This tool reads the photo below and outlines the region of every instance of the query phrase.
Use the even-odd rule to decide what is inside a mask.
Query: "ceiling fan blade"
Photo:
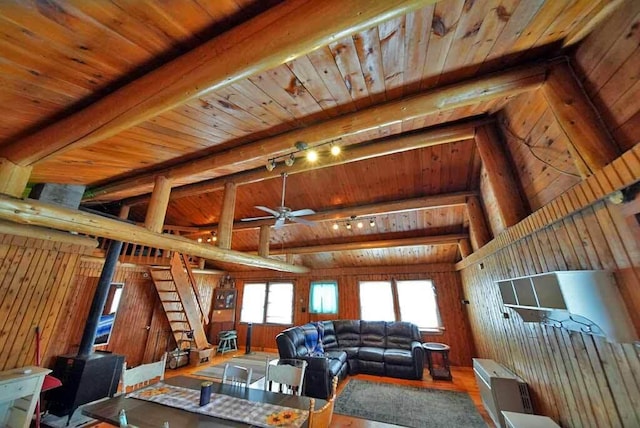
[[[276,217],[280,216],[280,214],[279,212],[267,207],[261,206],[255,206],[255,208],[269,213]]]
[[[315,211],[311,209],[303,209],[299,210],[293,211],[288,214],[291,216],[299,216],[310,215],[315,214]]]
[[[284,227],[285,220],[284,216],[276,220],[274,227],[275,230],[280,229],[283,225]]]
[[[292,222],[298,223],[310,226],[315,226],[317,222],[313,222],[302,218],[294,217],[288,217],[288,219]]]
[[[261,216],[259,217],[253,217],[247,218],[243,218],[239,221],[253,221],[258,220],[273,219],[273,216]]]

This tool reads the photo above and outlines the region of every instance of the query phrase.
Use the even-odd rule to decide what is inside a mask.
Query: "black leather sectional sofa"
[[[330,394],[332,377],[338,376],[341,381],[349,374],[363,373],[409,379],[423,379],[424,352],[418,327],[411,323],[398,322],[349,320],[338,320],[304,324],[287,329],[276,336],[276,340],[280,358],[290,358],[303,359],[308,362],[304,383],[304,395],[326,399]]]

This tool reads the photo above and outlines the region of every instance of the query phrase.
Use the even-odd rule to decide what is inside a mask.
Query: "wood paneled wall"
[[[81,256],[91,248],[8,235],[0,235],[0,370],[35,364],[35,328],[39,325],[41,332],[41,350],[43,357],[43,362],[47,363],[47,357],[56,353],[60,345],[55,333],[58,327],[67,323],[66,311],[68,303],[75,293],[77,286],[74,276]]]
[[[450,264],[433,265],[375,267],[371,268],[352,268],[317,270],[307,275],[289,275],[270,271],[248,272],[237,272],[236,283],[239,289],[238,300],[239,308],[242,301],[244,282],[272,280],[292,280],[295,285],[294,308],[294,325],[300,325],[312,321],[338,319],[359,319],[359,291],[358,282],[362,280],[415,279],[432,279],[436,287],[440,312],[446,329],[442,335],[423,336],[423,341],[432,341],[445,343],[451,346],[450,357],[453,365],[470,365],[475,352],[468,323],[465,307],[461,302],[463,298],[460,277]],[[339,313],[335,315],[324,315],[308,314],[310,281],[336,279],[339,289]],[[252,333],[252,349],[276,349],[275,336],[289,326],[275,325],[254,325]],[[240,344],[244,343],[246,336],[246,324],[239,323],[240,312],[238,308],[236,315]]]

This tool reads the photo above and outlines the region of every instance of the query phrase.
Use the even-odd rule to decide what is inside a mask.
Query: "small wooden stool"
[[[207,348],[203,349],[191,349],[190,352],[191,353],[190,357],[190,361],[192,366],[197,366],[206,363],[210,361],[214,351],[214,348]]]
[[[446,344],[431,342],[424,342],[422,345],[425,350],[427,362],[430,374],[433,380],[452,380],[448,353],[451,348]],[[438,363],[436,355],[440,355],[440,360]]]

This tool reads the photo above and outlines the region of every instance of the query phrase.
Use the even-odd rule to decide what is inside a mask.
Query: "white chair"
[[[160,361],[141,365],[127,370],[125,361],[122,374],[122,392],[125,393],[150,385],[152,380],[159,378],[158,382],[164,380],[164,374],[167,355],[165,352]]]
[[[267,363],[264,384],[264,390],[270,391],[275,381],[279,386],[279,392],[286,392],[301,396],[302,392],[305,372],[308,363],[304,360],[292,359],[278,359]]]
[[[247,368],[235,365],[231,365],[227,363],[224,368],[223,374],[222,383],[226,383],[239,386],[243,386],[247,387],[251,384],[252,372],[251,368],[247,369]]]

